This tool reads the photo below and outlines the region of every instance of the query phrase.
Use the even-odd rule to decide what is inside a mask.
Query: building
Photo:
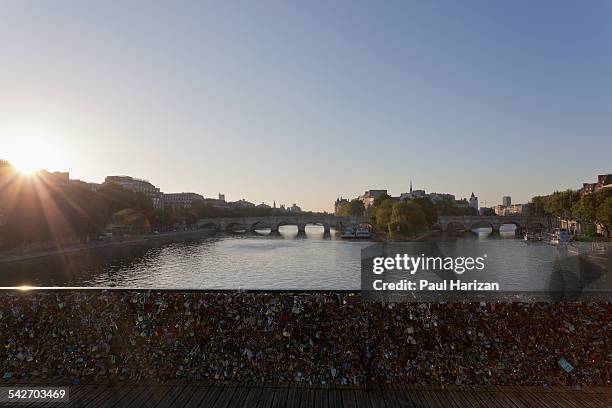
[[[340,210],[343,206],[348,204],[349,202],[348,200],[342,197],[338,197],[340,198],[337,198],[334,204],[334,213],[335,215],[339,215]]]
[[[61,187],[78,187],[86,189],[95,192],[102,185],[99,183],[86,182],[78,179],[70,179],[69,172],[50,172],[46,170],[40,170],[37,174],[39,178],[43,179],[45,182]]]
[[[479,209],[478,204],[478,197],[475,196],[473,192],[472,193],[469,200],[469,207],[477,210]]]
[[[161,191],[147,180],[139,179],[128,176],[107,176],[105,179],[105,183],[114,183],[119,185],[128,190],[143,194],[151,199],[153,204],[153,208],[162,210],[164,205]]]
[[[598,175],[598,181],[595,183],[583,183],[583,187],[579,191],[581,195],[585,195],[593,193],[600,190],[604,188],[612,188],[612,174],[608,174],[604,175]]]
[[[287,212],[294,213],[301,213],[302,211],[302,209],[294,203],[293,204],[292,206],[287,208]]]
[[[256,208],[270,209],[272,207],[268,205],[263,202],[262,203],[256,206]]]
[[[507,207],[509,207],[511,204],[511,197],[509,196],[503,196],[502,199],[502,206]]]
[[[498,205],[494,207],[495,214],[499,216],[522,215],[528,215],[528,208],[529,208],[527,204],[512,204],[508,206]]]
[[[387,190],[368,190],[364,192],[365,193],[357,198],[361,201],[362,201],[366,210],[373,205],[375,199],[379,198],[383,195],[387,195]]]
[[[453,206],[457,208],[469,208],[470,206],[468,201],[464,198],[463,199],[454,201]]]
[[[205,198],[204,201],[207,204],[213,206],[211,207],[220,208],[231,208],[225,200],[225,195],[220,193],[218,195],[218,199],[210,198]]]
[[[427,196],[425,190],[413,190],[407,193],[402,193],[399,198],[402,201],[409,201],[413,200],[417,198],[422,198]]]
[[[486,207],[480,207],[478,211],[478,215],[483,216],[490,216],[495,214],[495,212],[494,208]]]
[[[46,170],[40,170],[37,174],[38,178],[42,180],[48,185],[52,185],[58,187],[68,187],[73,184],[69,178],[69,172],[50,172]]]
[[[241,200],[233,202],[228,203],[228,205],[232,208],[242,209],[247,208],[254,208],[256,204],[246,201],[245,199],[241,199]]]
[[[163,203],[164,209],[168,208],[181,209],[187,209],[192,207],[193,202],[198,201],[204,202],[204,197],[200,194],[189,192],[183,192],[181,193],[168,193],[163,194]]]
[[[526,204],[513,204],[508,207],[507,206],[508,212],[507,216],[508,215],[527,215],[528,209],[528,205]]]
[[[73,179],[75,180],[70,180],[70,183],[74,186],[75,186],[86,189],[91,191],[96,192],[101,185],[103,185],[99,183],[87,182],[77,179]]]
[[[435,204],[437,204],[443,201],[452,202],[456,201],[455,200],[455,196],[451,194],[437,193],[433,192],[428,195],[431,201]]]

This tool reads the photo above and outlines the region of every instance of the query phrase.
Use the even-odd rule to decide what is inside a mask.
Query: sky
[[[502,195],[512,195],[512,202],[527,202],[532,196],[580,186],[612,171],[612,4],[608,1],[350,1],[226,1],[221,2],[89,1],[40,1],[0,0],[0,156],[25,168],[34,166],[71,172],[71,177],[100,183],[106,175],[124,174],[149,180],[165,192],[195,191],[209,197],[225,192],[227,200],[245,199],[257,203],[297,204],[308,210],[332,210],[336,196],[355,197],[368,189],[388,189],[393,196],[409,190],[411,179],[415,188],[467,197],[474,191],[483,206],[499,205]]]

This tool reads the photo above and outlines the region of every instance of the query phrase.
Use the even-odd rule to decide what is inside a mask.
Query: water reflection
[[[283,226],[273,233],[268,228],[251,232],[220,234],[207,238],[177,243],[143,247],[109,248],[0,266],[0,286],[34,285],[43,286],[97,286],[219,289],[360,289],[361,250],[372,243],[343,241],[335,230],[326,235],[322,226],[308,225],[305,234],[300,235],[296,226]],[[458,257],[488,255],[486,272],[478,278],[505,282],[505,290],[526,289],[546,291],[552,288],[569,287],[576,288],[595,287],[605,280],[606,273],[598,269],[572,266],[553,246],[514,239],[506,239],[500,234],[485,229],[476,233],[444,234],[434,240],[443,255]]]

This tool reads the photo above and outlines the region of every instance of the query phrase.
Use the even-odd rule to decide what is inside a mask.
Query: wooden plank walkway
[[[424,386],[393,384],[386,384],[368,389],[355,387],[311,386],[300,384],[284,384],[260,386],[242,386],[238,384],[218,384],[198,385],[178,383],[174,385],[122,385],[113,387],[106,385],[71,385],[69,402],[41,402],[19,403],[23,407],[75,407],[108,408],[169,407],[247,408],[338,408],[453,408],[474,407],[525,408],[534,407],[557,408],[607,408],[612,406],[612,387],[587,387],[579,390],[563,387],[481,386]],[[28,384],[32,386],[43,386],[43,384]],[[12,384],[16,386],[27,386],[24,384]]]
[[[241,386],[236,384],[178,385],[122,385],[118,386],[98,385],[82,385],[70,386],[70,398],[68,403],[37,402],[14,404],[9,406],[46,407],[130,408],[179,407],[234,408],[301,408],[379,408],[461,408],[465,407],[522,408],[530,407],[607,408],[612,406],[612,387],[590,387],[579,390],[561,387],[481,386],[419,386],[398,384],[374,386],[369,388],[312,386],[300,384],[285,384],[261,386]],[[26,384],[12,384],[16,386],[26,386]],[[42,384],[30,384],[30,386],[42,386]]]

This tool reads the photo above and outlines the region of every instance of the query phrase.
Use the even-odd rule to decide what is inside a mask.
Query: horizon
[[[101,181],[97,181],[77,179],[72,178],[72,173],[68,170],[51,170],[44,168],[33,170],[25,170],[20,169],[4,158],[0,157],[0,161],[5,160],[11,165],[23,176],[28,176],[35,175],[40,172],[59,173],[68,173],[71,180],[76,180],[91,183],[102,184],[106,182],[105,178],[110,176],[121,177],[132,177],[133,179],[148,182],[159,188],[153,181],[148,178],[124,174],[110,174],[103,177]],[[325,210],[313,210],[304,207],[297,202],[278,202],[274,200],[269,202],[263,201],[260,203],[252,201],[247,197],[243,197],[232,199],[226,198],[226,202],[234,202],[244,200],[251,202],[256,205],[261,204],[267,204],[272,206],[273,202],[277,207],[284,206],[288,207],[294,204],[302,208],[303,211],[310,212],[334,212],[333,203],[331,211]],[[357,192],[351,196],[338,196],[332,200],[332,204],[336,199],[343,198],[349,201],[355,199],[371,190],[386,190],[390,197],[398,198],[402,193],[407,193],[409,189],[396,194],[384,188],[367,188],[361,192]],[[579,191],[582,186],[576,188],[570,187],[553,191],[536,194],[523,202],[517,202],[510,193],[509,195],[513,204],[528,204],[533,197],[551,194],[555,192],[571,190],[574,191]],[[163,194],[197,193],[201,195],[206,199],[214,199],[218,198],[219,194],[226,196],[223,192],[218,192],[217,194],[207,195],[197,191],[166,191],[160,189]],[[423,190],[428,194],[432,193],[445,194],[454,194],[456,200],[469,200],[470,195],[464,196],[460,196],[453,193],[430,190],[424,187],[413,188],[413,190]],[[492,205],[481,205],[480,198],[476,195],[479,200],[479,208],[492,208],[498,205],[502,205],[502,196],[499,202]],[[584,183],[591,183],[591,181],[587,181]],[[598,175],[593,178],[596,179]]]
[[[0,33],[9,40],[0,47],[0,137],[2,141],[0,156],[24,170],[68,171],[73,179],[102,183],[105,176],[120,174],[146,179],[167,193],[192,191],[211,198],[222,192],[230,200],[297,205],[309,211],[332,211],[336,197],[354,198],[370,189],[387,189],[394,197],[412,188],[467,197],[474,191],[481,206],[492,207],[508,194],[515,203],[527,203],[533,196],[577,188],[609,172],[609,153],[612,149],[612,66],[610,14],[612,3],[597,0],[586,5],[572,2],[432,4],[313,3],[289,5],[282,3],[220,5],[185,2],[173,6],[147,2],[122,5],[122,14],[113,13],[119,2],[6,3]]]

